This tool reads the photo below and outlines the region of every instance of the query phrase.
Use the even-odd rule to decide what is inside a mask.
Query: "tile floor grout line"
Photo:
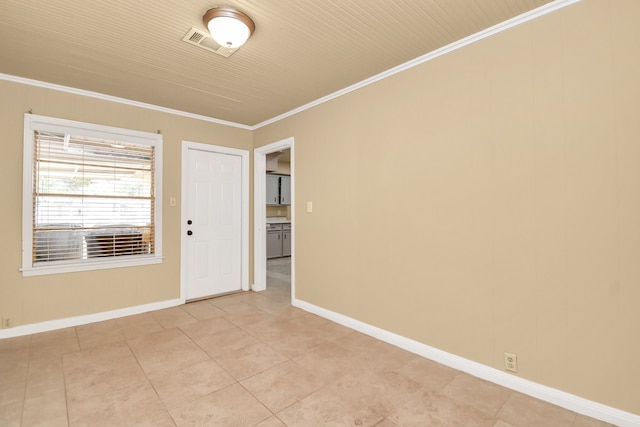
[[[66,414],[67,422],[67,426],[70,426],[71,422],[69,407],[69,399],[67,385],[67,376],[64,367],[64,356],[62,355],[59,357],[61,358],[60,363],[60,368],[62,372],[64,392],[65,402]]]
[[[146,381],[152,389],[156,397],[169,416],[171,417],[169,410],[165,403],[160,397],[158,392],[155,386],[148,376],[147,372],[144,369],[137,356],[131,347],[127,339],[125,339],[125,343],[127,344],[127,348],[129,352],[136,362],[138,367],[144,375]],[[173,417],[172,420],[173,422]]]
[[[32,336],[27,351],[27,367],[24,380],[24,389],[22,399],[22,408],[20,418],[20,425],[23,426],[24,415],[26,406],[27,392],[29,373],[31,366],[31,349],[33,337]]]
[[[189,336],[185,334],[186,337],[190,339],[192,343],[196,345],[203,353],[207,355],[208,358],[218,366],[232,378],[237,383],[239,383],[239,380],[234,377],[226,368],[216,361],[212,355],[211,355],[194,340]],[[199,363],[201,362],[197,362],[195,363]],[[192,366],[194,365],[189,365]],[[222,387],[225,388],[227,387]]]
[[[242,384],[243,383],[241,382],[246,380],[245,378],[244,380],[240,381],[237,381],[237,384],[241,386],[244,390],[260,403],[271,415],[261,420],[254,424],[254,426],[266,420],[272,416],[276,416],[276,414],[268,407],[267,407],[266,403],[262,401],[259,397],[255,395]]]
[[[504,407],[511,396],[513,392],[511,391],[510,390],[506,398],[502,403],[498,409],[497,409],[495,414],[494,416],[497,420],[501,420],[500,419],[498,416],[498,415],[502,409]]]

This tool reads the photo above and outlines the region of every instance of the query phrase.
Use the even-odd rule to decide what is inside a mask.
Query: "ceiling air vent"
[[[232,48],[232,49],[222,46],[215,42],[213,38],[205,32],[201,30],[195,28],[191,28],[183,38],[182,40],[186,42],[200,47],[220,55],[224,57],[228,57],[232,55],[239,48]]]

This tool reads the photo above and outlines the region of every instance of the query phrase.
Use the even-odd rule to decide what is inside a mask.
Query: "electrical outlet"
[[[505,352],[504,355],[505,369],[508,371],[513,372],[517,372],[517,355],[510,353]]]

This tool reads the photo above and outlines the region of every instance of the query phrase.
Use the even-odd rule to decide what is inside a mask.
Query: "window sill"
[[[117,268],[140,266],[156,264],[160,264],[163,260],[163,256],[148,256],[142,255],[140,256],[133,256],[126,259],[121,259],[107,260],[103,259],[99,261],[88,261],[77,263],[58,263],[54,265],[29,266],[21,269],[23,277],[57,274],[108,269]]]

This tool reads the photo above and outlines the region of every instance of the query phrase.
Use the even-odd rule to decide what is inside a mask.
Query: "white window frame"
[[[161,134],[138,131],[88,123],[31,114],[26,113],[24,119],[23,166],[23,207],[22,240],[22,276],[32,276],[136,266],[162,263],[162,258],[162,146],[163,139]],[[32,230],[33,222],[33,196],[34,136],[35,131],[43,131],[74,134],[98,139],[117,140],[139,144],[155,146],[155,176],[154,180],[155,188],[155,235],[154,240],[155,254],[118,257],[105,257],[75,262],[71,261],[57,264],[40,263],[34,266],[32,258],[33,234]]]

